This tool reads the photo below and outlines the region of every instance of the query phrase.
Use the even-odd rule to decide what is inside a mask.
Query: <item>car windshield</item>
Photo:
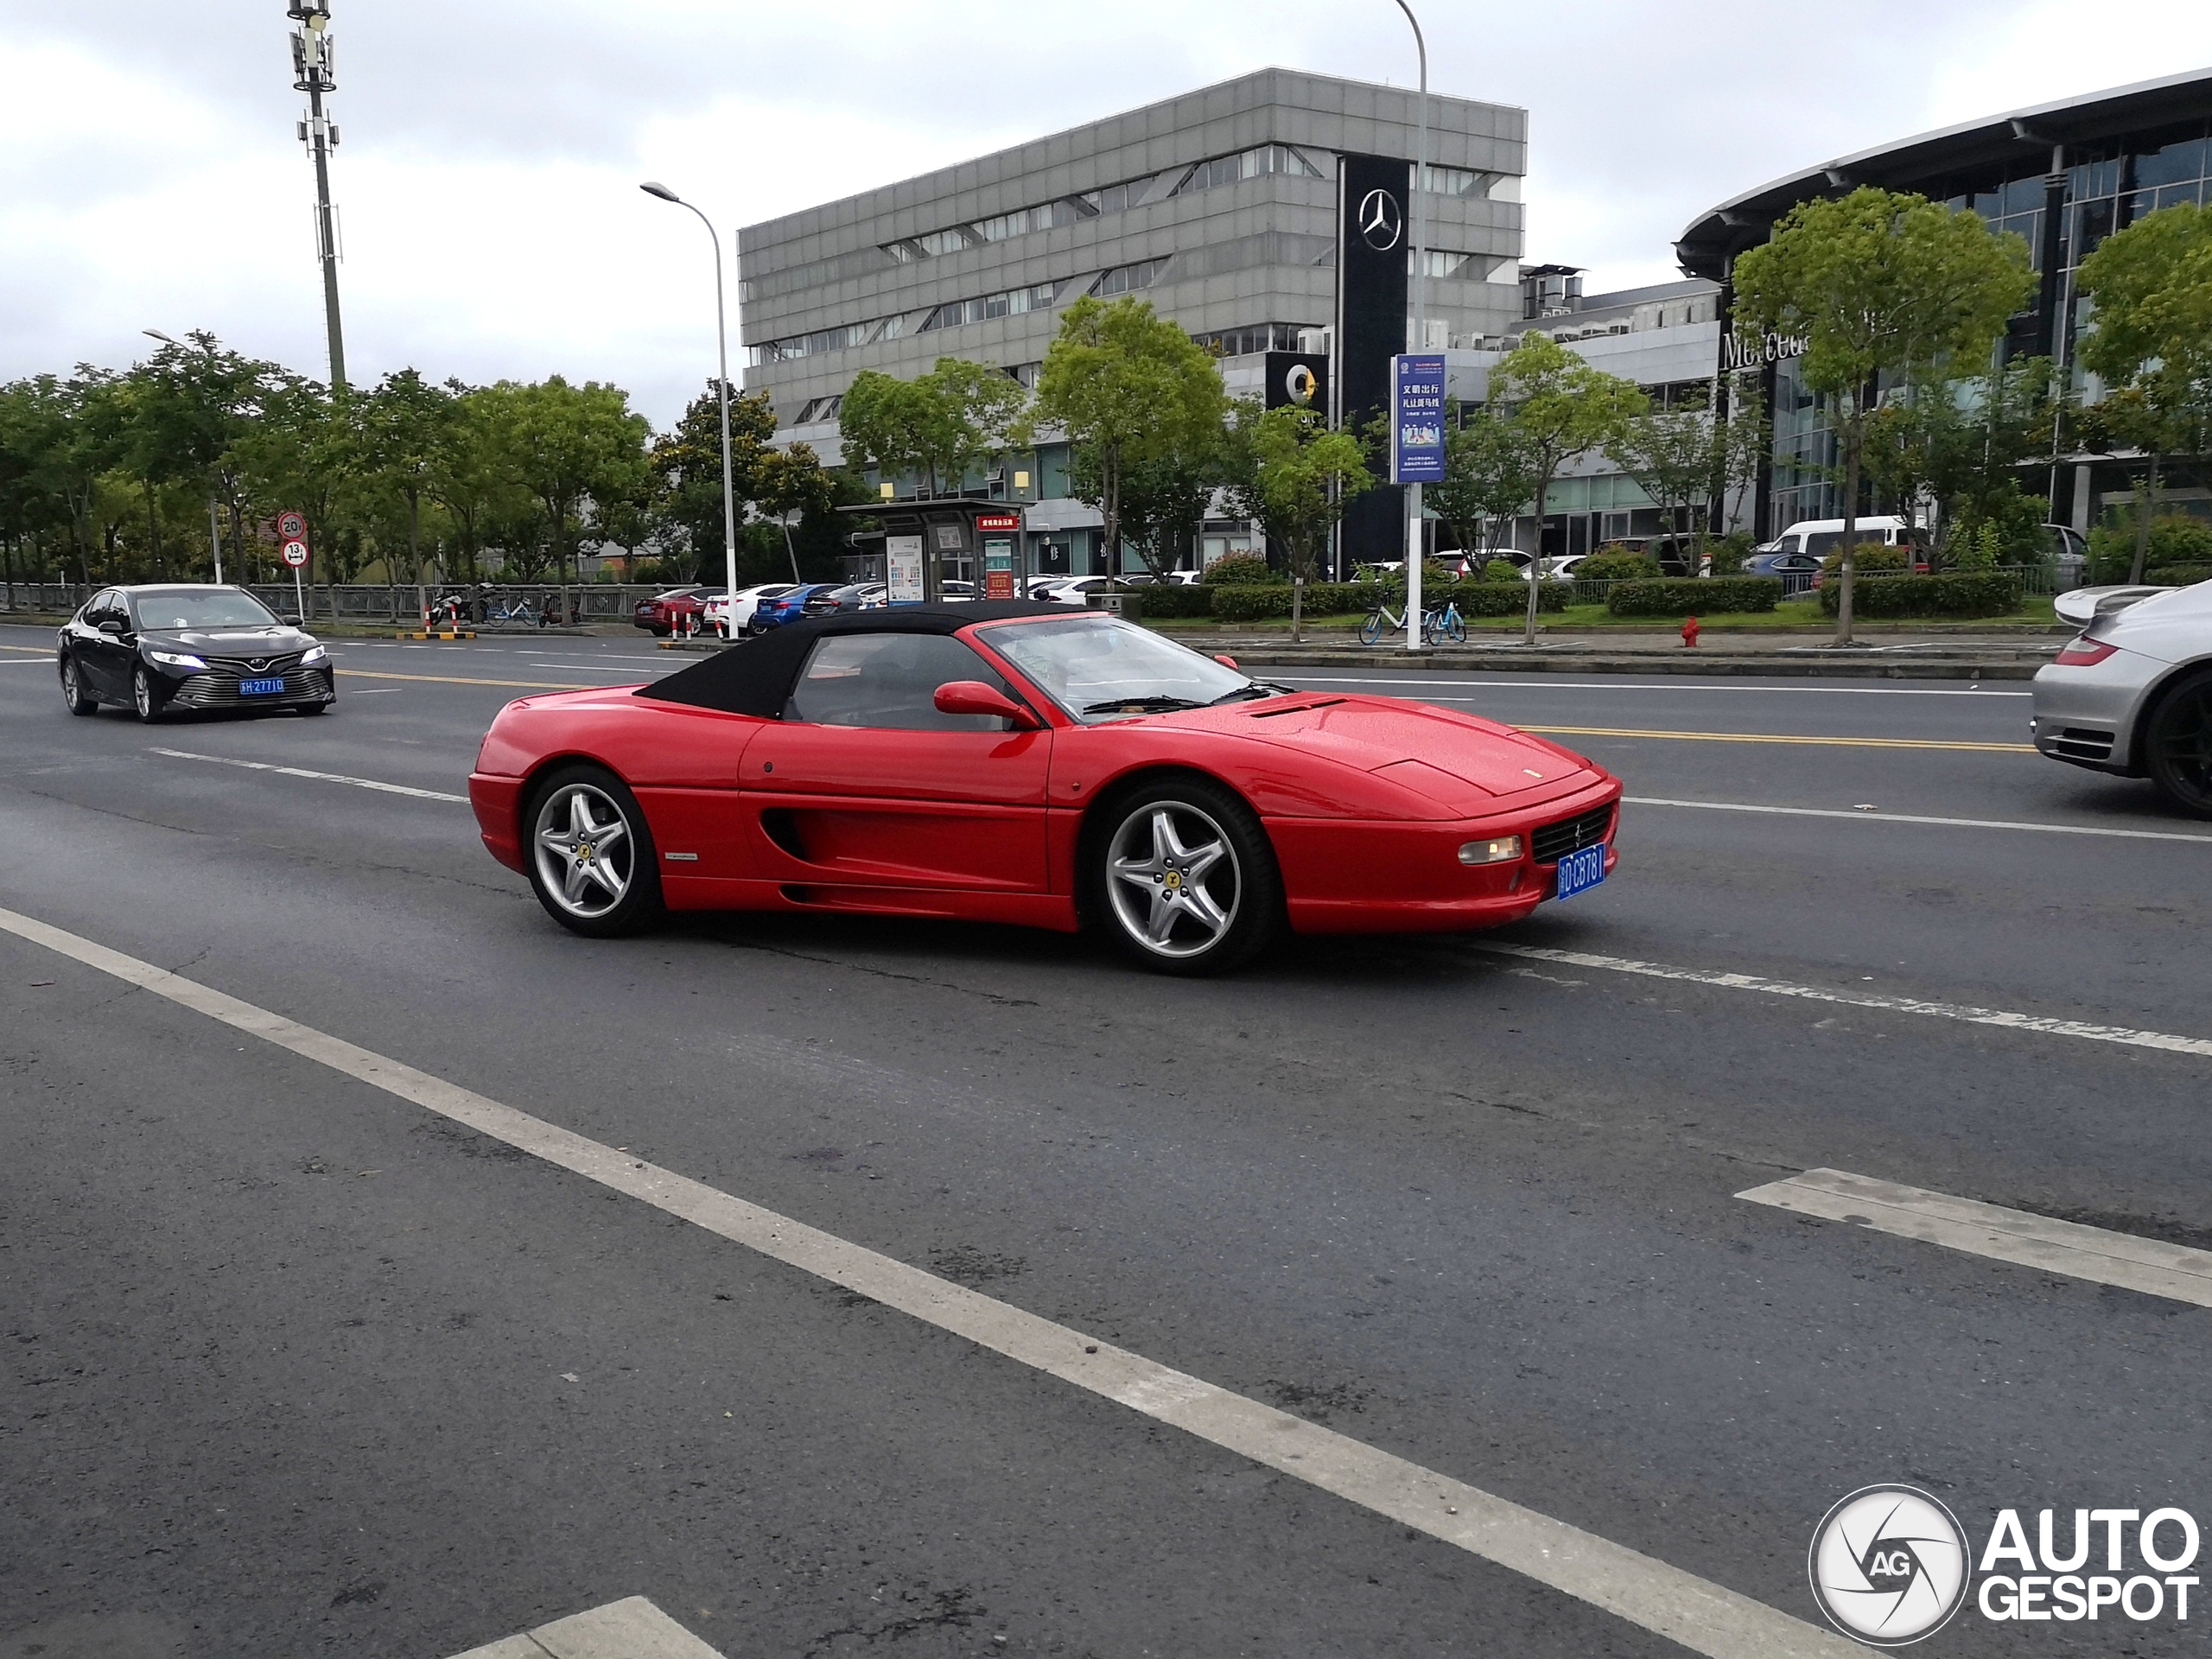
[[[131,596],[138,626],[145,630],[203,630],[237,627],[257,628],[279,626],[276,616],[250,594],[237,590],[207,589],[143,594]]]
[[[1247,676],[1150,631],[1104,614],[1087,614],[1060,620],[1008,624],[991,628],[981,636],[1074,718],[1090,722],[1272,694]]]

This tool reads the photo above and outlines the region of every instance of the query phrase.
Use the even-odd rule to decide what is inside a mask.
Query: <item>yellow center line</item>
[[[336,672],[344,677],[522,689],[581,690],[620,689],[584,683],[543,682],[409,674],[340,668]]]
[[[1891,738],[1720,733],[1599,728],[1523,724],[1518,728],[1539,734],[1731,742],[1853,747],[1988,753],[2037,753],[2032,744],[1961,741]]]
[[[52,657],[55,649],[53,645],[35,646],[25,646],[9,645],[0,645],[0,650],[10,651],[29,654]]]

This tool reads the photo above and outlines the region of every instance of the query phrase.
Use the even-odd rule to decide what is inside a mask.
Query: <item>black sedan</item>
[[[239,588],[200,583],[110,588],[97,594],[58,632],[58,664],[63,695],[71,713],[89,716],[104,703],[121,704],[147,721],[186,709],[284,709],[319,715],[334,702],[334,672],[325,646]]]

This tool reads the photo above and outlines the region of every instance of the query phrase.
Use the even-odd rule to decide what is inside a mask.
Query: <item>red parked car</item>
[[[633,625],[649,629],[656,636],[665,637],[679,631],[706,632],[703,612],[708,600],[721,595],[727,589],[716,586],[681,588],[639,601],[633,611]]]
[[[836,614],[798,621],[648,685],[528,696],[505,708],[485,738],[469,786],[484,842],[496,859],[528,877],[546,912],[573,931],[602,937],[634,930],[665,909],[852,912],[1015,923],[1066,931],[1096,923],[1146,966],[1178,973],[1219,972],[1249,958],[1278,934],[1447,931],[1495,926],[1602,880],[1611,868],[1620,782],[1595,764],[1543,739],[1467,715],[1386,697],[1287,690],[1105,613],[1003,601]]]

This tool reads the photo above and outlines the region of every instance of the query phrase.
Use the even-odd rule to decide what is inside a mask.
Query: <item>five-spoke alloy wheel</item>
[[[1224,971],[1250,957],[1276,931],[1283,906],[1279,873],[1263,829],[1247,806],[1230,791],[1205,779],[1175,778],[1145,785],[1109,807],[1103,822],[1111,827],[1094,842],[1093,906],[1124,950],[1147,965],[1160,971],[1193,976]]]
[[[657,914],[661,905],[655,854],[642,811],[631,791],[611,773],[597,766],[577,765],[559,768],[539,785],[527,818],[531,883],[547,912],[572,931],[592,937],[609,937],[631,931]]]
[[[156,683],[149,671],[142,664],[135,669],[132,680],[133,708],[138,721],[150,722],[161,718],[167,698],[165,690]]]

